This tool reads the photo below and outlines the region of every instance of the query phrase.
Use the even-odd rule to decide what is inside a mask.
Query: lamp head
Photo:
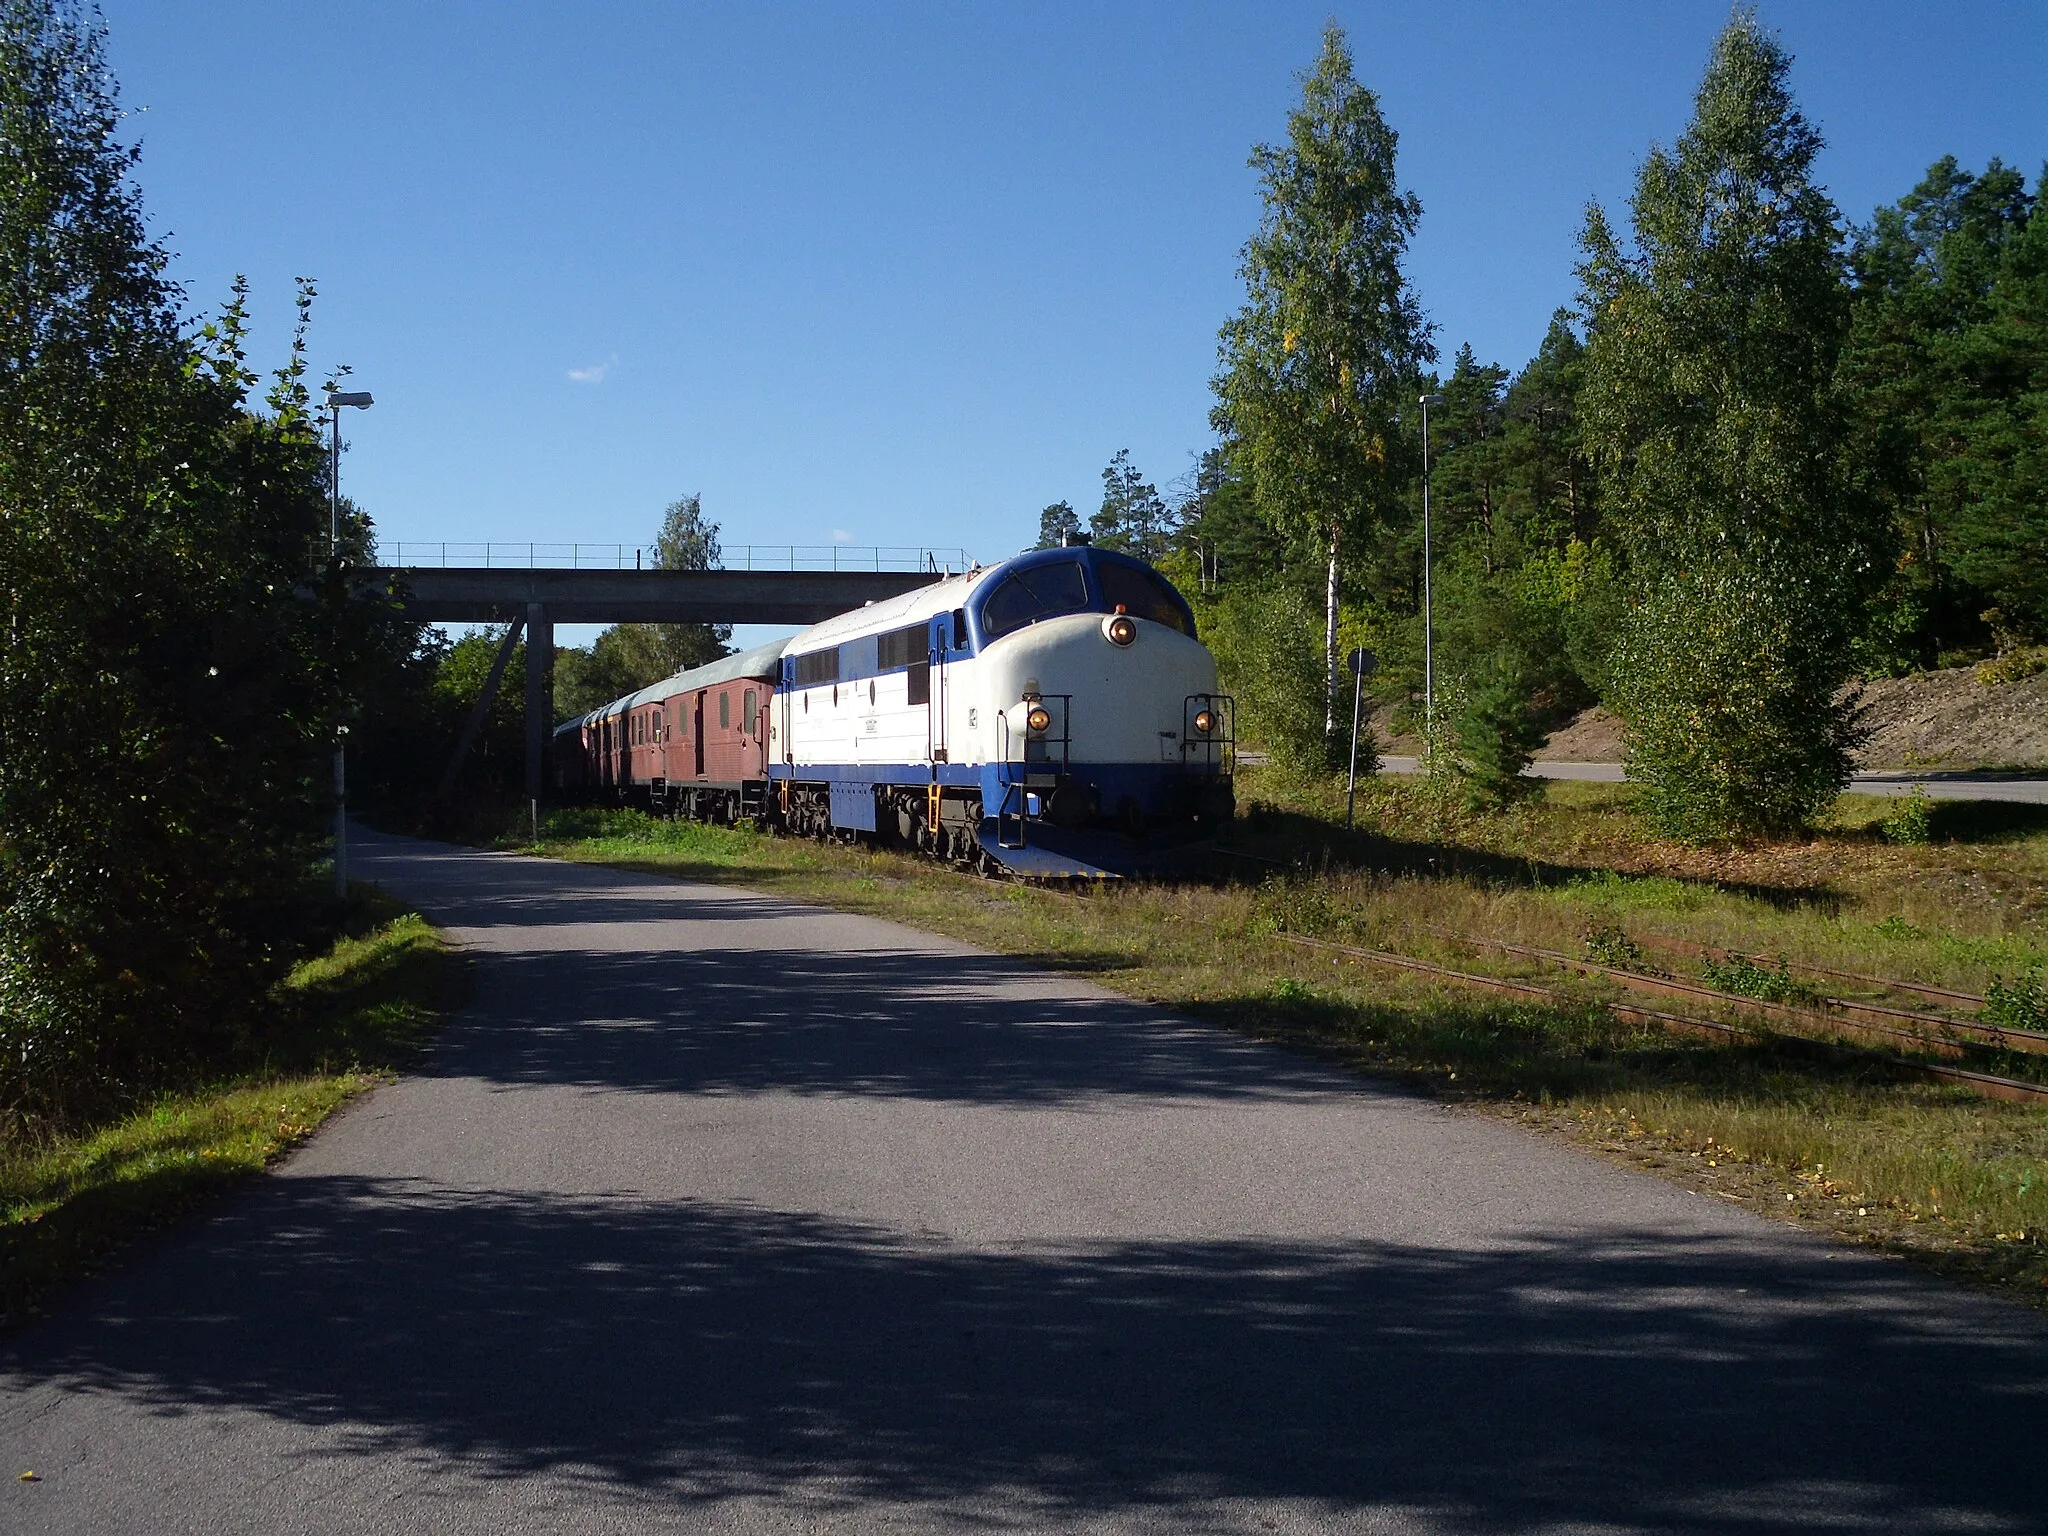
[[[335,407],[347,406],[367,410],[374,402],[372,394],[366,391],[360,392],[346,392],[330,391],[327,396],[328,404]]]
[[[1419,397],[1419,404],[1426,408],[1440,406],[1444,403],[1444,396],[1441,392],[1427,394]]]

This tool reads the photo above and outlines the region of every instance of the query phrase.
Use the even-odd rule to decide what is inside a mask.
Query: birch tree
[[[1430,332],[1401,266],[1421,213],[1420,201],[1397,185],[1396,139],[1373,92],[1357,82],[1345,33],[1333,23],[1325,29],[1320,57],[1302,79],[1302,103],[1289,115],[1286,143],[1257,146],[1248,163],[1258,172],[1263,209],[1260,225],[1241,255],[1246,304],[1222,329],[1216,419],[1233,443],[1261,514],[1288,538],[1318,541],[1326,553],[1325,609],[1326,737],[1336,730],[1338,608],[1346,547],[1385,523],[1394,510],[1408,462],[1400,427],[1423,366],[1435,358]]]

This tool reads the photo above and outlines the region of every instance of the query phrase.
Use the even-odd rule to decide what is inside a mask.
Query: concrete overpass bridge
[[[703,572],[654,569],[649,549],[612,545],[404,544],[392,547],[393,562],[365,572],[365,588],[395,597],[406,619],[438,623],[503,623],[508,626],[480,697],[442,780],[445,794],[485,719],[522,633],[525,646],[525,781],[529,800],[542,797],[554,717],[552,686],[555,624],[639,622],[804,625],[932,583],[971,565],[963,550],[780,546],[742,546],[725,551],[726,567]]]

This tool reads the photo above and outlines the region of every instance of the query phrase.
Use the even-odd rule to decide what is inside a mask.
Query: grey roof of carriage
[[[691,669],[686,669],[634,693],[612,701],[585,715],[566,722],[556,728],[558,733],[609,717],[622,711],[720,683],[743,679],[774,678],[789,639],[779,639]]]

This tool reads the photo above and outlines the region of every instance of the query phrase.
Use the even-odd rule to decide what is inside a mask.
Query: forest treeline
[[[1685,136],[1644,163],[1625,241],[1596,207],[1582,236],[1581,290],[1555,311],[1536,355],[1512,371],[1462,345],[1443,367],[1398,266],[1420,208],[1396,189],[1392,135],[1333,27],[1282,145],[1254,155],[1267,196],[1267,223],[1246,250],[1247,310],[1225,329],[1215,446],[1164,496],[1118,453],[1087,527],[1094,540],[1156,558],[1196,600],[1250,736],[1303,766],[1330,754],[1328,644],[1371,647],[1382,663],[1371,694],[1393,729],[1422,734],[1422,395],[1442,396],[1429,414],[1439,752],[1483,793],[1514,793],[1514,773],[1550,727],[1598,700],[1623,712],[1633,755],[1711,756],[1706,729],[1749,763],[1701,763],[1662,819],[1702,836],[1801,819],[1839,787],[1856,726],[1834,701],[1843,682],[2012,653],[2048,640],[2048,200],[2013,166],[1937,160],[1918,184],[1860,224],[1845,223],[1810,176],[1819,139],[1792,102],[1788,59],[1752,14],[1738,14],[1719,41]],[[1232,374],[1250,371],[1265,394],[1310,396],[1278,427],[1246,422]],[[1337,293],[1273,269],[1288,242],[1340,273]],[[1662,583],[1667,642],[1689,628],[1714,631],[1725,655],[1657,642],[1649,629]],[[1084,526],[1062,502],[1043,511],[1042,544]],[[1306,336],[1319,329],[1329,358],[1292,378]],[[1333,466],[1299,474],[1317,436]],[[1327,608],[1335,547],[1335,626]],[[1352,206],[1328,189],[1349,180]]]

